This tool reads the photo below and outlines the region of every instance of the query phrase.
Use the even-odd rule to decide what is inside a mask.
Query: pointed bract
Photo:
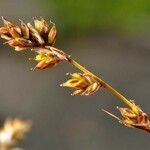
[[[42,17],[40,20],[36,19],[34,20],[35,28],[36,28],[39,33],[40,31],[40,34],[43,34],[41,35],[46,34],[47,34],[49,29],[48,24]]]
[[[10,45],[10,46],[16,48],[14,49],[18,51],[19,48],[20,50],[25,48],[29,48],[32,44],[31,41],[27,40],[23,38],[14,38],[16,39],[12,39],[7,42],[6,43]]]
[[[3,22],[5,27],[10,28],[16,26],[14,24],[7,20],[3,17],[2,18]]]
[[[23,38],[28,39],[30,38],[30,34],[28,26],[24,23],[23,22],[22,20],[21,22],[21,28],[20,26],[21,30],[22,33],[23,37]]]
[[[38,45],[43,45],[45,42],[41,35],[40,34],[31,24],[32,23],[28,23],[27,25],[30,30],[30,32],[32,36],[37,44]]]
[[[56,40],[56,38],[57,32],[56,27],[54,23],[53,25],[49,32],[48,37],[48,43],[52,45],[54,45],[54,44]]]

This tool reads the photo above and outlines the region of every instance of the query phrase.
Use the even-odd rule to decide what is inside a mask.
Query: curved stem
[[[70,58],[68,58],[68,62],[83,72],[88,74],[92,76],[98,80],[105,88],[115,96],[121,100],[125,103],[130,107],[132,108],[133,104],[124,96],[111,86],[100,78],[98,77],[94,74],[88,70],[84,67],[74,60]]]

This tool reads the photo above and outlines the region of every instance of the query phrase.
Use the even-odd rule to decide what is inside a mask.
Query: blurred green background
[[[101,32],[111,32],[129,34],[134,32],[135,33],[146,33],[149,28],[150,18],[149,20],[150,14],[150,1],[146,0],[133,0],[135,1],[127,0],[74,0],[64,0],[66,1],[57,0],[52,2],[48,0],[47,0],[44,6],[46,10],[49,7],[53,7],[52,9],[52,13],[58,23],[63,24],[63,28],[59,29],[65,32],[63,33],[67,33],[69,34],[74,33],[74,31],[85,34],[86,33],[90,33],[98,31]],[[44,0],[43,3],[44,5]]]
[[[149,139],[149,135],[139,130],[127,128],[121,125],[116,121],[99,110],[102,108],[109,110],[119,115],[115,106],[124,106],[123,103],[104,90],[88,97],[71,97],[69,89],[59,87],[59,84],[66,80],[65,73],[78,71],[64,63],[51,70],[48,69],[44,71],[34,72],[29,70],[36,64],[27,60],[31,57],[31,53],[25,52],[18,53],[6,45],[3,45],[4,39],[0,43],[1,48],[0,53],[0,119],[2,123],[5,118],[19,116],[33,121],[34,125],[32,130],[25,141],[20,146],[25,148],[25,150],[104,150],[135,150],[148,149],[150,146]],[[100,76],[118,89],[129,98],[135,99],[145,112],[150,113],[149,89],[150,89],[150,22],[150,0],[87,0],[31,0],[0,0],[0,16],[4,16],[17,24],[19,19],[29,22],[32,21],[32,17],[36,17],[41,16],[56,23],[58,31],[58,38],[56,43],[56,47],[63,49],[74,58],[96,74]]]

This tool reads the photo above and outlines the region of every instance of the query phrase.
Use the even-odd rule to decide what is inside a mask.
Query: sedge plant
[[[52,68],[64,61],[71,65],[79,70],[79,72],[73,73],[67,73],[70,79],[64,83],[60,85],[63,87],[68,87],[74,89],[73,95],[87,96],[91,95],[100,89],[104,89],[111,93],[120,100],[128,106],[124,107],[117,107],[120,112],[122,117],[121,119],[107,111],[103,110],[105,112],[116,119],[122,124],[128,127],[136,128],[141,129],[147,132],[150,132],[150,121],[147,114],[132,100],[128,99],[115,89],[109,84],[93,73],[88,70],[76,61],[69,55],[64,51],[55,47],[54,46],[56,39],[57,34],[56,25],[52,22],[49,23],[42,18],[37,19],[33,18],[33,24],[29,23],[25,23],[20,19],[20,25],[16,25],[7,20],[2,17],[4,25],[0,29],[0,37],[6,40],[5,44],[7,44],[12,47],[18,52],[27,50],[31,50],[35,53],[35,57],[29,59],[37,62],[35,67],[31,70],[40,70]]]

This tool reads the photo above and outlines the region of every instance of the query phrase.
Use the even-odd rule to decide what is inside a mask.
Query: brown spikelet
[[[20,26],[14,24],[7,20],[3,18],[2,18],[4,25],[4,26],[0,28],[0,37],[8,41],[6,43],[12,47],[16,49],[14,50],[20,51],[29,48],[31,49],[36,48],[47,46],[53,46],[56,40],[56,33],[57,33],[55,24],[51,23],[52,25],[53,26],[49,25],[48,24],[43,18],[38,19],[34,19],[34,25],[33,25],[30,23],[25,24],[22,20]]]
[[[49,33],[48,36],[48,42],[52,44],[50,45],[54,45],[54,44],[56,40],[56,38],[57,32],[55,24],[53,24],[52,28],[51,28]]]
[[[62,52],[62,51],[52,47],[49,47],[45,48],[40,48],[35,50],[37,54],[35,58],[34,58],[30,60],[34,60],[38,62],[38,64],[31,70],[42,70],[47,68],[51,68],[55,66],[60,62],[66,60],[67,60],[67,58],[65,54],[65,53]]]
[[[60,85],[63,86],[75,89],[74,93],[71,95],[90,95],[97,91],[101,86],[102,88],[102,86],[98,81],[94,79],[95,78],[87,74],[83,73],[74,73],[72,74],[70,73],[66,74],[71,76],[71,79],[70,79],[64,83]]]
[[[119,122],[128,127],[136,128],[141,129],[147,132],[150,132],[150,121],[147,114],[143,112],[139,106],[134,103],[134,101],[131,101],[132,105],[133,104],[131,108],[123,108],[117,107],[117,108],[120,112],[122,116],[122,119],[120,119],[114,115],[104,110],[103,111],[110,115],[118,120],[119,120]]]

